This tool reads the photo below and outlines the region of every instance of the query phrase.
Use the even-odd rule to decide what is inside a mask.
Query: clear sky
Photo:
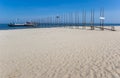
[[[52,15],[65,13],[69,12],[80,11],[84,8],[86,9],[88,14],[89,14],[89,13],[92,7],[93,9],[94,7],[95,11],[96,17],[94,18],[99,19],[97,16],[98,14],[99,16],[99,11],[101,7],[104,7],[105,11],[106,22],[111,23],[120,23],[120,0],[0,0],[0,23],[3,22],[9,22],[9,20],[18,18],[21,19],[40,18],[38,17],[40,17]]]

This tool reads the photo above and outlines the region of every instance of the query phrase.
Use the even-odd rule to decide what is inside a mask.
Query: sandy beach
[[[111,31],[107,30],[103,31],[99,30],[83,30],[79,29],[61,28],[43,28],[27,29],[7,30],[0,30],[0,78],[120,78],[120,27],[116,27],[116,31]]]

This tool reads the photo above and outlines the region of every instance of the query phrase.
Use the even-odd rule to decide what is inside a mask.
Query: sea
[[[73,26],[84,26],[81,24],[72,24],[68,23],[70,24],[41,24],[36,26],[35,28],[48,28],[59,27],[65,27],[70,26],[68,27]],[[27,27],[23,26],[15,27],[9,27],[8,24],[0,24],[0,30],[9,30],[22,29],[26,29],[33,28],[35,27]],[[112,24],[108,23],[110,24],[104,24],[104,26],[120,26],[120,22],[118,25],[118,23],[114,24],[116,23]],[[95,24],[93,25],[95,26],[99,26],[101,25],[97,23]],[[86,26],[90,26],[90,24],[86,24]]]

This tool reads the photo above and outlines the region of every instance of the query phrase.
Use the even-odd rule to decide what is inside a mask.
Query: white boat
[[[26,22],[25,24],[21,24],[11,23],[7,25],[11,27],[12,27],[25,26],[30,26],[34,27],[34,24],[30,22]]]

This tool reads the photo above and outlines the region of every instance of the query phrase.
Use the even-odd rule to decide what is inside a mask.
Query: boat
[[[7,25],[10,27],[19,27],[23,26],[32,27],[36,26],[31,22],[26,22],[25,24],[21,24],[11,23]]]

